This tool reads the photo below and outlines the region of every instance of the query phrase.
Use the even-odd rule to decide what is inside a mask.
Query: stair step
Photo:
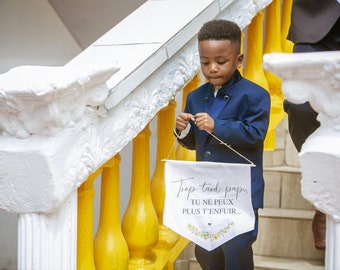
[[[254,262],[255,266],[254,270],[325,270],[324,262],[321,260],[309,260],[291,259],[274,257],[262,256],[254,255]],[[180,265],[176,265],[175,270],[202,270],[195,258],[190,258],[188,263]]]
[[[264,199],[264,204],[265,208],[269,207],[274,208],[297,209],[308,210],[315,210],[314,206],[302,196],[301,191],[301,177],[300,168],[296,167],[288,166],[281,166],[277,167],[269,167],[265,168],[264,173],[265,186]]]
[[[324,260],[325,253],[324,250],[319,250],[314,247],[314,241],[311,227],[314,214],[314,210],[304,210],[273,208],[267,208],[259,210],[259,233],[257,241],[253,244],[254,254],[259,255],[272,257],[298,259],[313,260]]]
[[[293,166],[289,166],[283,165],[285,166],[268,166],[263,168],[264,171],[273,171],[282,173],[301,173],[301,169],[302,168]]]
[[[306,260],[290,259],[273,257],[261,256],[256,256],[255,254],[254,258],[255,270],[323,270],[325,269],[324,262],[321,260]]]
[[[269,217],[287,219],[295,219],[312,220],[314,215],[315,210],[307,210],[293,209],[273,208],[265,208],[259,210],[259,216],[262,217]]]

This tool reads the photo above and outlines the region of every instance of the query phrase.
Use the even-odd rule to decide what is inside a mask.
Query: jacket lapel
[[[215,98],[214,93],[214,91],[213,86],[209,84],[206,94],[204,96],[204,108],[205,112],[209,114],[212,118],[217,119],[220,115],[225,107],[228,103],[231,98],[231,96],[229,93],[234,84],[239,81],[241,77],[241,76],[237,69],[234,74],[230,80],[220,89],[219,90]],[[202,140],[206,141],[209,138],[211,137],[208,132],[204,132],[205,134],[203,135],[204,139]]]

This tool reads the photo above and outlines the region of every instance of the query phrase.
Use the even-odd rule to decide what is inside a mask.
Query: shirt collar
[[[223,89],[224,92],[226,90],[239,80],[241,76],[240,72],[236,69],[232,77],[226,83],[221,86],[214,86],[211,84],[210,83],[210,88],[213,92],[215,97],[216,97],[220,89]]]

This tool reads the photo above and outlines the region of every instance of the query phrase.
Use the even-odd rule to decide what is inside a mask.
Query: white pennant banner
[[[209,251],[214,249],[238,235],[253,230],[254,226],[255,218],[251,200],[251,181],[250,172],[251,166],[248,164],[240,164],[209,162],[197,162],[187,161],[165,160],[165,200],[163,220],[164,225],[186,238]]]

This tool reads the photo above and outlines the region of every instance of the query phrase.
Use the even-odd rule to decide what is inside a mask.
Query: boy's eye
[[[200,64],[206,66],[207,65],[214,64],[214,63],[218,65],[223,65],[228,61],[225,60],[221,61],[223,60],[214,62],[205,61],[201,61]]]

